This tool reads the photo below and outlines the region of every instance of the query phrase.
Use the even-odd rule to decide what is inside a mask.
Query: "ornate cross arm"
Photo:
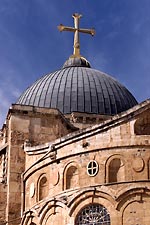
[[[58,27],[58,30],[62,32],[63,31],[69,31],[74,32],[74,51],[73,56],[76,57],[80,57],[80,48],[79,33],[84,33],[89,34],[93,36],[95,35],[95,30],[93,29],[85,29],[79,28],[79,21],[82,16],[82,15],[76,13],[72,16],[74,19],[74,23],[75,27],[71,27],[65,26],[62,24],[61,23]]]
[[[96,32],[95,32],[94,28],[90,29],[79,29],[79,33],[80,32],[88,34],[92,34],[90,35],[94,36]]]
[[[75,28],[71,27],[67,27],[62,24],[61,24],[58,26],[57,27],[60,32],[65,31],[70,31],[75,32],[77,30]]]
[[[70,31],[74,32],[77,31],[77,29],[72,27],[67,27],[62,24],[61,24],[58,26],[57,27],[60,32],[65,31]],[[91,34],[93,37],[95,34],[95,30],[93,29],[88,30],[90,29],[78,29],[78,33],[79,32],[86,33],[87,34]]]

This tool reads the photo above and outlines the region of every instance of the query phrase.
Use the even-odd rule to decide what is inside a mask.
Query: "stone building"
[[[75,32],[74,45],[74,52],[64,64],[62,69],[44,76],[31,85],[10,108],[7,115],[6,122],[1,129],[0,138],[0,225],[77,225],[89,224],[94,225],[150,225],[150,219],[150,176],[150,99],[138,104],[132,94],[114,78],[90,67],[90,63],[80,55],[79,32],[94,34],[93,30],[79,29],[79,23],[80,15],[74,13],[75,28],[67,27],[60,25],[58,30]]]

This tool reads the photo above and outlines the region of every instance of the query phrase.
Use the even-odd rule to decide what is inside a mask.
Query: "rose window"
[[[76,221],[76,225],[86,225],[84,224],[89,225],[110,225],[110,216],[107,210],[104,206],[97,204],[93,204],[88,206],[83,209],[82,210],[77,217]]]

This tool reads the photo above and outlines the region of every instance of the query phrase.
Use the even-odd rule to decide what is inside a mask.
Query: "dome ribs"
[[[22,95],[18,98],[17,103],[18,104],[25,104],[23,103],[25,98],[26,98],[26,93],[29,88],[25,90]]]
[[[37,102],[36,104],[36,99],[35,100],[34,104],[36,105],[37,104],[39,107],[44,107],[44,98],[45,100],[44,94],[46,97],[46,91],[44,91],[45,85],[47,81],[47,80],[49,77],[49,75],[44,78],[46,79],[42,79],[44,80],[40,83],[40,86],[37,91],[37,96],[39,96],[39,98]]]
[[[123,85],[122,87],[119,85],[117,85],[119,92],[119,93],[121,97],[120,104],[121,102],[121,107],[119,112],[119,114],[122,108],[124,109],[126,108],[130,108],[128,107],[132,104],[131,103],[128,98],[127,92],[127,90],[125,95],[125,88]]]
[[[41,81],[44,77],[40,78],[42,79],[36,81],[33,85],[34,86],[31,86],[30,96],[29,94],[28,96],[29,102],[26,101],[26,105],[34,105],[35,99],[37,95]],[[47,75],[46,76],[47,78]]]
[[[110,97],[110,93],[109,92],[107,83],[108,83],[109,83],[109,79],[107,79],[108,78],[102,75],[102,79],[104,83],[105,84],[101,87],[105,88],[104,87],[106,88],[104,89],[103,90],[105,101],[105,112],[107,115],[111,115],[112,112],[110,111],[112,111],[111,106]],[[106,81],[107,80],[107,82]]]
[[[124,100],[124,94],[122,92],[122,88],[120,88],[120,84],[119,86],[116,80],[114,83],[113,81],[113,84],[116,90],[116,96],[115,94],[116,98],[116,102],[117,108],[116,114],[121,112],[122,111],[126,111],[124,109],[126,105],[126,95]]]
[[[71,93],[71,109],[70,107],[71,111],[69,112],[75,112],[77,111],[78,97],[77,98],[78,94],[77,82],[78,83],[77,77],[77,73],[78,71],[76,67],[71,67],[73,72],[72,74],[72,78]],[[76,72],[75,69],[75,68],[76,68]]]
[[[84,73],[82,69],[83,68],[79,68],[81,69],[82,76],[83,86],[83,112],[85,112],[85,79],[84,81],[85,77],[84,79]]]
[[[50,84],[51,82],[51,81],[55,75],[56,73],[57,72],[53,73],[52,73],[48,75],[48,80]],[[47,97],[47,91],[45,91],[45,98],[44,97],[43,95],[43,106],[41,104],[41,108],[42,107],[45,107],[45,103],[44,105],[45,99]],[[41,95],[40,94],[38,103],[34,102],[35,107],[36,105],[39,106],[40,106],[39,103],[40,103],[40,99]],[[49,97],[49,96],[48,95],[48,97]]]
[[[63,71],[59,72],[57,78],[54,89],[52,90],[56,89],[55,90],[53,94],[53,97],[55,92],[55,99],[56,103],[55,108],[58,108],[62,113],[64,109],[64,107],[63,109],[64,103],[64,95],[65,91],[64,88],[64,84],[62,88],[62,85],[64,77],[64,75],[66,72],[65,70],[61,70]]]
[[[78,89],[77,96],[77,104],[78,102],[77,106],[78,106],[77,110],[80,112],[84,112],[85,108],[85,102],[84,104],[85,99],[84,92],[84,82],[83,78],[84,79],[83,77],[84,75],[81,67],[80,67],[76,69],[78,70],[78,71],[77,75],[78,73],[77,79],[78,77],[78,81],[77,85]]]
[[[127,88],[127,93],[128,97],[130,100],[130,105],[132,106],[138,103],[137,102],[136,100],[129,90]]]
[[[70,70],[73,70],[74,71],[74,68],[67,68],[66,70],[65,68],[66,78],[64,88],[63,103],[63,113],[67,113],[66,114],[70,112],[71,106],[71,89],[72,83],[71,85],[72,80],[72,76],[74,72],[72,72],[71,74]]]
[[[85,96],[84,94],[85,98],[85,112],[91,113],[92,112],[91,99],[92,101],[91,96],[90,83],[88,74],[86,69],[84,70],[84,74],[85,80],[84,78],[85,84],[84,82],[85,86]]]
[[[128,91],[126,90],[125,92],[125,88],[123,85],[122,88],[119,84],[118,87],[120,90],[119,94],[120,93],[122,97],[121,101],[122,99],[121,104],[122,102],[122,109],[124,106],[124,110],[125,109],[129,108],[133,106],[131,103],[130,99],[129,98]],[[123,101],[125,103],[123,106]]]
[[[112,77],[108,75],[97,70],[82,66],[69,66],[50,74],[44,76],[38,80],[22,94],[16,104],[31,105],[39,107],[54,108],[59,109],[62,113],[67,114],[74,112],[81,112],[98,114],[107,115],[114,115],[118,113],[122,112],[132,107],[137,104],[136,100],[128,90],[116,80]]]
[[[91,74],[91,76],[90,77],[93,84],[93,88],[91,88],[92,92],[91,92],[93,96],[92,97],[92,113],[93,113],[97,114],[99,111],[98,96],[96,84],[96,79],[95,81],[96,77],[96,74],[93,73],[93,70],[89,70]]]
[[[34,99],[34,95],[33,95],[35,90],[37,86],[41,81],[43,77],[40,78],[40,79],[33,83],[33,85],[26,90],[25,93],[25,98],[23,99],[24,103],[20,103],[26,105],[30,105],[31,99],[33,98]],[[34,105],[34,100],[33,102]]]
[[[99,109],[98,113],[100,113],[104,114],[105,110],[105,102],[103,90],[99,74],[98,75],[97,71],[94,72],[96,72],[97,82],[95,83],[100,84],[96,86],[98,97],[98,109]]]
[[[48,94],[49,97],[50,95],[49,101],[50,99],[49,106],[51,108],[56,108],[58,100],[59,87],[58,89],[59,86],[60,88],[59,82],[62,83],[62,80],[66,80],[64,79],[65,77],[65,71],[59,70],[56,74],[51,81],[51,83],[49,87]],[[64,89],[63,92],[64,94]],[[60,78],[60,82],[59,80]]]
[[[45,102],[47,94],[47,90],[49,90],[47,88],[49,84],[49,79],[50,75],[52,80],[52,78],[51,74],[49,74],[47,78],[47,80],[46,78],[43,86],[42,91],[40,96],[38,105],[41,107],[46,107]]]
[[[69,113],[71,112],[71,108],[72,98],[72,84],[73,74],[70,74],[71,83],[70,96],[70,106],[68,114]],[[68,70],[70,71],[70,67]]]
[[[115,90],[114,92],[113,86],[111,82],[109,82],[110,87],[112,91],[111,104],[111,114],[113,115],[117,113],[117,107],[115,99],[116,99]]]
[[[43,95],[44,106],[46,107],[50,107],[50,100],[48,91],[51,83],[51,81],[57,72],[57,70],[54,74],[50,73],[52,74],[49,74],[49,81],[48,79],[45,85],[45,88],[47,85],[47,88],[45,92],[45,98]]]

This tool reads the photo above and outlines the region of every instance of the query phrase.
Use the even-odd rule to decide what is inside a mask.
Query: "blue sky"
[[[23,91],[37,79],[47,73],[49,73],[61,68],[66,59],[73,53],[73,34],[69,32],[64,32],[60,33],[57,29],[57,25],[61,23],[68,26],[73,26],[72,14],[76,12],[81,13],[83,16],[80,22],[81,28],[90,28],[94,27],[96,30],[95,38],[88,35],[82,34],[80,38],[81,42],[81,54],[89,60],[93,68],[103,71],[113,76],[129,89],[139,102],[146,100],[150,97],[150,28],[150,0],[0,0],[0,93],[0,126],[4,122],[8,109],[17,99]]]

